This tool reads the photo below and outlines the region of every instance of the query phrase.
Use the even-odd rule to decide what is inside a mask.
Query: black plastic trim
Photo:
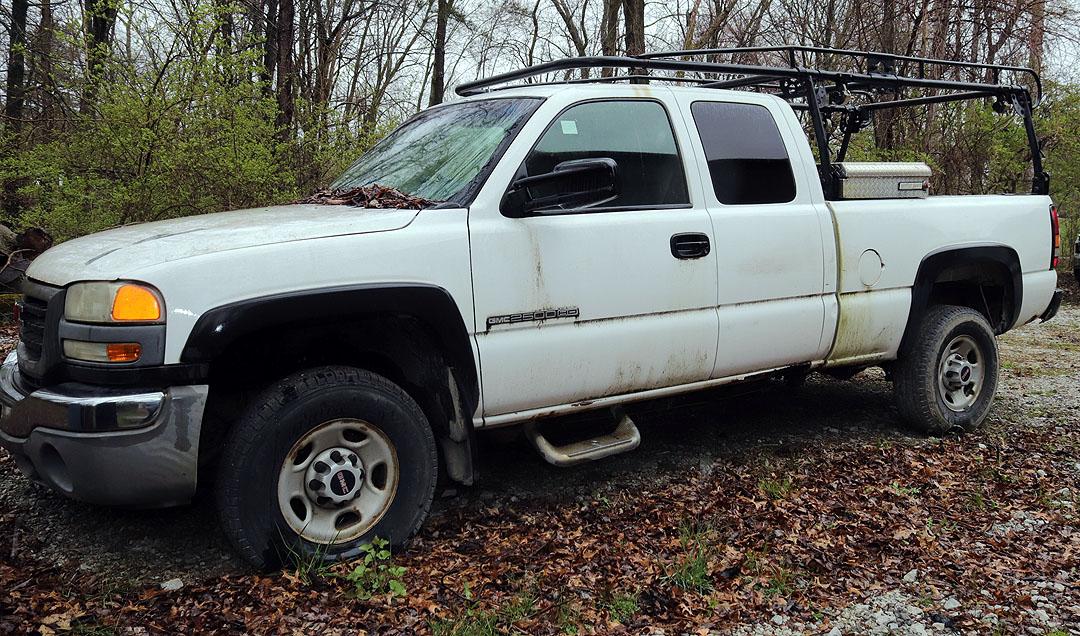
[[[111,367],[89,363],[84,364],[69,361],[61,366],[66,380],[88,384],[112,387],[165,387],[205,383],[209,374],[209,364],[187,363],[140,367],[133,366]]]
[[[372,315],[390,313],[414,317],[430,327],[438,338],[460,383],[467,413],[473,413],[479,402],[479,386],[469,333],[459,309],[448,291],[438,286],[413,283],[388,283],[333,287],[284,293],[240,301],[209,310],[200,317],[190,334],[181,355],[181,362],[188,364],[210,364],[232,344],[243,337],[271,327],[347,321]]]
[[[911,305],[905,330],[904,341],[913,333],[927,308],[934,283],[939,275],[951,267],[982,262],[1003,265],[1009,272],[1012,284],[1011,295],[1011,313],[1003,325],[992,325],[998,333],[1009,330],[1016,324],[1023,300],[1023,281],[1019,258],[1014,250],[1005,246],[978,246],[952,249],[931,254],[924,258],[920,265],[912,291]]]
[[[164,357],[166,329],[165,324],[95,324],[77,323],[61,318],[58,327],[62,359],[69,364],[82,364],[103,369],[128,368],[144,368],[164,365]],[[120,365],[107,362],[92,362],[72,359],[63,355],[63,340],[77,340],[102,343],[133,342],[140,344],[142,348],[142,354],[137,361]]]
[[[1040,317],[1042,322],[1046,322],[1054,318],[1058,313],[1062,301],[1063,293],[1062,289],[1056,289],[1053,295],[1050,303],[1047,308]]]

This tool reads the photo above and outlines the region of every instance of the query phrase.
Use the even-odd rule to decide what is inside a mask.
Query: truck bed
[[[933,196],[923,199],[889,199],[828,202],[838,246],[836,257],[838,304],[831,319],[837,326],[837,337],[829,362],[850,362],[854,358],[870,360],[894,358],[906,325],[911,300],[911,287],[925,257],[956,247],[1003,246],[1017,253],[1024,287],[1016,325],[1026,323],[1043,311],[1051,300],[1056,283],[1056,273],[1049,268],[1051,257],[1050,197],[1038,195],[967,195],[963,196]]]

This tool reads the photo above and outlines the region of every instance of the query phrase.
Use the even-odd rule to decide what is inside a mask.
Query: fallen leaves
[[[1080,420],[1066,403],[1038,418],[1006,402],[995,409],[995,422],[983,433],[933,440],[906,437],[894,431],[877,437],[836,430],[790,450],[773,443],[759,452],[735,451],[706,465],[675,466],[661,479],[597,481],[595,489],[575,496],[462,498],[433,517],[406,552],[393,556],[408,596],[359,599],[343,578],[356,564],[338,564],[312,581],[291,572],[184,581],[182,589],[165,592],[156,582],[129,590],[101,592],[102,584],[88,573],[34,561],[32,541],[41,541],[16,514],[0,509],[0,634],[73,630],[148,633],[412,633],[463,634],[468,626],[490,628],[490,633],[642,633],[646,627],[676,633],[729,632],[739,624],[831,620],[844,608],[885,591],[911,598],[935,620],[965,633],[991,633],[971,609],[994,614],[1003,634],[1050,628],[1030,619],[1051,605],[1064,625],[1080,624],[1080,523]]]
[[[569,623],[585,631],[606,632],[651,625],[684,632],[776,615],[804,618],[872,590],[901,586],[943,603],[944,590],[968,590],[975,596],[992,579],[1001,601],[1019,608],[1031,598],[1009,589],[1018,576],[1054,578],[1055,572],[1078,568],[1075,520],[1054,507],[1033,508],[1042,482],[1065,483],[1080,444],[1075,426],[1018,434],[990,460],[978,451],[977,436],[886,448],[870,454],[860,443],[829,445],[784,466],[768,468],[798,485],[779,500],[757,488],[759,469],[751,462],[705,473],[689,468],[681,480],[649,490],[603,487],[585,501],[461,505],[440,515],[395,563],[405,568],[406,599],[378,596],[363,601],[350,597],[347,583],[333,576],[306,584],[293,574],[229,577],[187,585],[172,593],[150,588],[106,600],[80,599],[67,606],[54,592],[65,573],[47,568],[28,583],[20,567],[0,567],[0,581],[6,590],[20,586],[20,595],[0,623],[61,631],[90,617],[104,625],[150,625],[155,630],[286,633],[351,628],[380,633],[409,633],[436,625],[461,626],[460,620],[485,620],[503,631],[554,632]],[[992,538],[985,530],[1016,512],[1046,520],[1056,530],[1035,538],[1019,530]],[[1013,478],[984,484],[999,506],[968,510],[963,498],[989,462]],[[615,622],[610,610],[614,598],[633,598],[638,612]],[[1071,449],[1066,462],[1047,462],[1031,451],[1049,446]],[[937,611],[960,628],[974,629],[971,617],[942,607]],[[927,485],[916,495],[897,491],[915,475]],[[671,575],[686,562],[694,566],[678,576]],[[342,563],[331,570],[343,574],[352,566]],[[918,580],[904,576],[917,568]]]
[[[347,189],[321,190],[297,202],[301,203],[331,205],[348,205],[369,208],[423,209],[437,205],[439,202],[411,195],[394,188],[377,184]]]

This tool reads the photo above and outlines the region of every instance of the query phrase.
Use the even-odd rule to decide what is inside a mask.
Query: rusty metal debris
[[[433,206],[441,202],[418,197],[408,194],[394,188],[377,184],[367,186],[343,189],[331,189],[321,190],[302,200],[298,203],[333,205],[350,205],[369,208],[424,208]]]

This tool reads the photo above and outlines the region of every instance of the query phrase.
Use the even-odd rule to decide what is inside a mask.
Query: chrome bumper
[[[0,368],[0,445],[12,454],[21,470],[34,480],[72,498],[96,504],[141,507],[157,507],[186,503],[195,492],[201,422],[208,392],[207,385],[178,386],[158,391],[129,391],[70,383],[26,393],[19,388],[17,354],[11,353]]]

